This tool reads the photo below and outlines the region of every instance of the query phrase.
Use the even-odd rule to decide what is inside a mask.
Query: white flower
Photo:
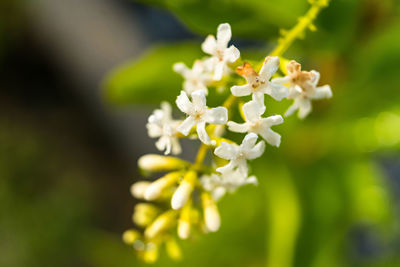
[[[161,105],[161,109],[156,109],[153,113],[148,119],[147,127],[148,133],[151,138],[155,138],[159,137],[159,139],[156,143],[156,147],[161,151],[165,150],[164,154],[168,154],[172,152],[173,154],[177,154],[181,153],[181,147],[179,143],[177,136],[176,138],[177,131],[176,129],[180,121],[173,120],[171,115],[172,111],[171,106],[168,102],[162,102]]]
[[[238,97],[242,96],[246,96],[252,94],[254,100],[264,104],[264,94],[267,94],[279,101],[288,96],[288,88],[280,84],[275,83],[270,81],[271,77],[277,70],[279,66],[280,62],[278,57],[273,57],[267,56],[259,73],[256,72],[249,63],[246,62],[241,66],[236,69],[237,73],[242,76],[247,80],[247,84],[240,86],[233,86],[231,89],[233,95]]]
[[[211,73],[206,66],[204,62],[200,60],[196,60],[193,65],[192,69],[190,69],[183,63],[178,63],[174,64],[173,69],[178,73],[182,75],[185,79],[183,85],[183,89],[189,94],[197,90],[201,90],[208,94],[207,86],[209,82],[210,82],[212,78]]]
[[[301,65],[293,60],[288,63],[287,67],[288,75],[284,77],[280,78],[273,79],[273,82],[284,84],[289,84],[289,94],[288,99],[294,99],[294,102],[285,113],[285,116],[288,116],[292,114],[298,109],[298,118],[304,118],[310,113],[312,109],[311,100],[314,100],[332,97],[332,92],[330,86],[326,85],[321,87],[317,87],[320,77],[319,72],[313,70],[309,72],[305,71],[301,71]]]
[[[225,192],[233,193],[240,187],[248,184],[252,184],[256,185],[258,184],[257,177],[253,176],[248,177],[241,174],[240,170],[229,170],[220,175],[215,174],[207,175],[202,176],[200,181],[204,189],[212,194],[213,198],[217,201],[227,193]]]
[[[248,176],[248,168],[246,160],[250,160],[259,157],[263,154],[265,147],[264,141],[261,141],[256,144],[258,136],[254,133],[249,133],[244,138],[241,145],[239,146],[235,144],[229,144],[225,142],[222,142],[221,145],[216,148],[214,152],[217,156],[230,161],[227,165],[216,169],[221,173],[225,173],[234,169],[237,168],[243,176]]]
[[[217,40],[213,35],[209,35],[202,44],[202,50],[206,53],[212,56],[208,61],[209,63],[213,65],[214,73],[213,80],[219,80],[222,78],[223,74],[229,72],[228,63],[232,63],[236,61],[240,56],[240,52],[236,47],[232,45],[227,47],[232,35],[230,26],[227,22],[218,26],[217,35]]]
[[[264,138],[270,145],[274,146],[279,147],[281,140],[281,136],[277,133],[270,129],[272,126],[282,124],[283,120],[282,116],[278,115],[271,116],[266,118],[262,118],[261,116],[265,111],[265,106],[255,101],[251,101],[243,105],[243,111],[246,121],[245,123],[240,124],[235,122],[229,121],[227,125],[228,125],[230,131],[243,133],[246,132],[250,132],[258,134]]]
[[[192,93],[192,101],[190,101],[185,91],[181,91],[180,95],[177,97],[176,104],[180,110],[189,116],[178,126],[177,130],[183,134],[183,135],[187,136],[194,125],[197,125],[196,129],[199,139],[204,143],[209,145],[215,142],[211,142],[210,138],[207,133],[205,127],[206,123],[213,124],[225,124],[228,118],[227,109],[223,107],[209,108],[206,105],[206,99],[204,91],[199,90]]]

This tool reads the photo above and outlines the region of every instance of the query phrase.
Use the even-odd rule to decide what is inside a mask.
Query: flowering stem
[[[272,56],[279,56],[283,54],[290,46],[293,42],[293,41],[302,36],[307,28],[313,31],[315,30],[315,26],[312,24],[314,20],[321,10],[323,8],[327,6],[330,0],[309,0],[312,5],[311,7],[305,15],[305,16],[299,18],[299,22],[290,30],[284,34],[284,38],[280,38],[279,45],[269,54]]]

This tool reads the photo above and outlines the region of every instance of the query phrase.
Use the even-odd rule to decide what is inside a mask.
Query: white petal
[[[265,87],[265,92],[275,99],[275,100],[280,101],[284,98],[286,98],[289,94],[289,89],[285,86],[275,83],[269,82],[266,88]]]
[[[244,176],[246,177],[248,174],[248,167],[247,163],[245,159],[241,159],[238,163],[237,165],[238,167],[239,172]]]
[[[213,80],[217,81],[221,80],[222,77],[224,73],[225,63],[223,61],[219,61],[215,66]]]
[[[217,38],[218,46],[221,48],[226,48],[231,38],[232,34],[230,25],[227,23],[223,23],[218,26],[217,33]]]
[[[171,144],[169,138],[167,136],[163,136],[159,138],[159,139],[155,144],[158,150],[162,151],[165,150],[165,153],[166,155],[170,153],[171,149]]]
[[[224,51],[224,60],[231,63],[235,62],[240,56],[240,52],[235,46],[231,45],[229,48]]]
[[[246,150],[246,158],[250,160],[253,159],[260,157],[264,152],[265,148],[265,142],[263,141],[261,141],[258,143],[249,151],[247,152]]]
[[[203,42],[201,46],[203,51],[208,54],[213,55],[214,55],[217,47],[217,43],[214,36],[212,35],[208,35],[204,42]]]
[[[217,124],[219,125],[224,124],[227,122],[228,116],[228,112],[226,108],[224,107],[217,107],[215,108],[207,109],[204,115],[204,120],[208,123],[213,124]]]
[[[265,106],[260,104],[258,101],[250,101],[243,105],[243,112],[245,117],[247,121],[256,121],[261,118],[260,117],[265,111]]]
[[[221,158],[229,160],[236,158],[238,154],[238,149],[237,145],[231,144],[225,143],[227,142],[223,142],[214,150],[214,154]]]
[[[226,193],[226,189],[223,187],[222,186],[215,188],[212,192],[212,196],[215,201],[217,201],[221,199]]]
[[[247,178],[246,181],[247,184],[251,184],[258,185],[258,181],[256,177],[257,176],[251,176]]]
[[[284,85],[290,82],[290,77],[288,76],[283,76],[285,77],[280,77],[272,79],[271,81],[272,83],[276,83]]]
[[[272,126],[282,124],[284,120],[283,119],[281,115],[274,115],[263,119],[264,124],[265,123],[268,128]]]
[[[182,151],[182,149],[179,142],[178,138],[173,138],[171,139],[172,147],[172,154],[177,155],[181,153]]]
[[[178,73],[185,77],[187,73],[189,70],[187,66],[183,63],[182,62],[178,62],[173,65],[173,70]]]
[[[258,138],[257,134],[253,133],[248,133],[244,138],[241,145],[240,146],[241,151],[245,152],[250,151],[254,146],[255,145]]]
[[[309,71],[313,74],[312,77],[311,83],[315,86],[317,86],[318,82],[319,84],[320,77],[320,73],[314,70],[311,70],[313,71]]]
[[[259,91],[253,92],[252,97],[252,101],[256,102],[257,103],[261,106],[265,106],[264,103],[264,97],[265,89],[263,93],[263,91]]]
[[[243,133],[248,131],[249,129],[248,124],[246,123],[241,124],[231,121],[230,121],[226,124],[228,125],[228,129],[233,132]]]
[[[308,99],[301,99],[299,103],[299,109],[298,116],[300,119],[304,119],[311,111],[312,110],[311,101]]]
[[[223,166],[216,169],[216,171],[222,174],[227,173],[232,171],[235,166],[233,163],[233,161],[230,161],[229,163]]]
[[[205,126],[205,122],[200,122],[197,124],[197,128],[196,128],[198,136],[201,142],[203,142],[205,144],[209,145],[211,144],[211,140],[206,131]]]
[[[192,100],[193,105],[195,109],[199,110],[203,110],[205,108],[206,104],[206,99],[205,92],[201,90],[197,90],[191,94]]]
[[[332,97],[332,93],[331,89],[329,85],[324,85],[326,86],[317,87],[315,93],[315,95],[311,98],[315,99],[319,99],[330,98]]]
[[[179,109],[183,112],[187,114],[188,114],[192,111],[193,107],[193,106],[188,97],[185,91],[181,91],[180,95],[177,98],[176,103]]]
[[[281,142],[281,137],[279,134],[268,128],[265,129],[265,130],[259,133],[270,145],[274,146],[279,147],[279,146]]]
[[[231,87],[231,91],[233,95],[238,97],[250,95],[252,91],[251,88],[252,87],[248,84],[240,86],[235,86]]]
[[[259,73],[259,75],[267,81],[269,81],[272,76],[277,70],[279,66],[280,62],[279,57],[274,56],[274,57],[267,56]]]
[[[188,116],[177,128],[177,130],[183,134],[183,135],[187,136],[192,128],[195,124],[195,118],[192,116]]]
[[[292,115],[299,107],[299,102],[295,100],[293,103],[284,114],[286,117]]]

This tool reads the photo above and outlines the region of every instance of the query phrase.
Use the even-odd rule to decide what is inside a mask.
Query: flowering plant
[[[141,157],[137,165],[145,171],[153,173],[164,172],[162,176],[154,181],[139,181],[132,185],[131,192],[134,197],[147,201],[136,205],[133,217],[134,222],[144,229],[142,233],[133,229],[126,231],[123,235],[124,242],[134,247],[140,257],[148,263],[157,260],[159,247],[165,243],[168,254],[175,259],[181,258],[181,254],[176,238],[187,239],[197,230],[204,233],[217,231],[220,227],[221,221],[217,203],[227,193],[234,193],[239,187],[249,184],[257,185],[257,178],[249,173],[248,161],[258,158],[265,152],[267,142],[270,146],[279,147],[281,142],[281,135],[270,128],[285,122],[281,115],[264,116],[267,108],[266,98],[272,98],[275,102],[286,98],[294,101],[284,115],[289,116],[296,111],[299,118],[304,119],[312,110],[312,100],[332,97],[330,85],[318,87],[320,74],[316,71],[303,71],[300,64],[293,60],[286,59],[281,56],[294,40],[302,34],[307,28],[314,29],[312,22],[321,8],[327,6],[328,0],[311,1],[312,6],[305,16],[300,19],[298,24],[281,38],[276,49],[254,66],[242,59],[238,48],[229,44],[232,34],[230,25],[227,23],[219,24],[216,37],[209,35],[201,45],[202,51],[209,56],[195,61],[191,69],[182,63],[176,63],[172,68],[184,78],[183,89],[176,99],[176,105],[185,117],[181,120],[172,118],[172,105],[167,102],[161,103],[161,108],[154,111],[148,119],[147,128],[150,137],[157,138],[156,147],[166,155],[149,154]],[[199,140],[201,144],[194,163],[169,155],[178,155],[183,151],[178,140],[186,137]],[[207,107],[207,97],[211,89],[231,91],[228,97],[219,107]],[[241,133],[243,138],[240,145],[223,136],[227,131]],[[240,123],[229,120],[237,107],[244,121]]]

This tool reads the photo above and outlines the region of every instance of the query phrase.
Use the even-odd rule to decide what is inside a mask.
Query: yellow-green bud
[[[188,162],[178,158],[169,156],[165,156],[154,154],[143,155],[138,161],[138,167],[146,171],[152,172],[167,171],[171,171],[181,169],[187,166]]]
[[[128,229],[130,230],[125,231],[122,236],[123,242],[128,245],[131,245],[136,241],[140,239],[140,233],[137,231],[133,229]]]
[[[148,243],[144,252],[143,253],[143,260],[147,263],[153,263],[158,260],[159,249],[157,244],[152,243]]]
[[[210,194],[206,192],[202,192],[201,197],[204,214],[204,221],[205,225],[209,231],[214,232],[215,232],[219,229],[220,225],[220,217],[219,213],[218,208],[215,202],[212,198]]]
[[[160,198],[164,190],[172,186],[177,183],[177,182],[181,176],[181,172],[172,172],[162,177],[150,184],[147,188],[145,192],[144,197],[146,200],[151,201]]]
[[[141,181],[133,184],[130,189],[131,194],[136,198],[140,199],[144,199],[144,195],[146,190],[151,183],[147,181]]]
[[[172,227],[176,224],[176,220],[177,212],[173,210],[170,210],[158,216],[155,220],[151,225],[147,227],[144,233],[145,236],[150,239],[154,238],[156,236],[160,233]]]
[[[175,260],[179,260],[182,258],[182,254],[181,250],[179,246],[174,238],[172,238],[166,242],[166,250],[169,257]]]
[[[182,209],[178,222],[177,233],[178,231],[178,236],[182,239],[186,239],[190,236],[191,228],[191,210],[192,212],[191,205],[191,201],[188,201]]]
[[[148,203],[140,203],[135,206],[134,211],[132,218],[133,222],[139,226],[144,227],[148,226],[152,223],[159,213],[159,209],[153,205]]]
[[[189,198],[193,191],[196,182],[197,176],[196,172],[192,171],[188,171],[184,177],[181,183],[173,195],[171,201],[171,205],[172,209],[177,210],[183,207]]]

